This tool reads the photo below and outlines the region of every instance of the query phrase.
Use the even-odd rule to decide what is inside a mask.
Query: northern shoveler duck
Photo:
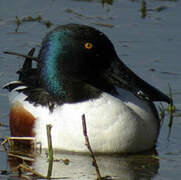
[[[38,57],[37,66],[33,68],[31,59],[26,58],[22,69],[18,71],[19,75],[19,80],[8,83],[3,87],[10,91],[9,97],[10,105],[10,126],[11,136],[35,136],[37,140],[41,142],[43,148],[47,148],[46,124],[52,124],[52,137],[53,147],[62,150],[81,152],[88,152],[84,142],[81,117],[85,113],[89,137],[93,151],[99,153],[133,153],[148,150],[155,146],[159,134],[160,126],[160,121],[155,107],[152,101],[161,101],[170,102],[169,97],[150,85],[140,78],[125,65],[119,58],[111,42],[106,35],[94,28],[85,25],[71,24],[59,26],[46,35],[43,41]],[[29,55],[33,54],[31,51]]]

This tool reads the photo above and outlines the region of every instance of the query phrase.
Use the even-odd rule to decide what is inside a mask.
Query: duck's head
[[[125,88],[141,98],[147,99],[151,101],[164,101],[169,102],[169,98],[161,92],[150,85],[141,79],[126,66],[121,61],[117,55],[111,41],[101,32],[91,27],[83,25],[73,24],[59,26],[48,34],[44,39],[42,45],[39,55],[39,63],[40,75],[42,83],[49,93],[58,100],[65,102],[77,102],[97,97],[104,91],[113,95],[117,95],[116,87]]]

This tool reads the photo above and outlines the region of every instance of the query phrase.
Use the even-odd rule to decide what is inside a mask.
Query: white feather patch
[[[60,107],[56,106],[52,114],[48,108],[40,105],[35,107],[27,101],[23,100],[27,97],[22,93],[18,93],[15,91],[10,94],[9,98],[12,105],[17,102],[22,104],[26,110],[27,110],[35,116],[36,120],[34,131],[35,131],[37,140],[41,142],[43,147],[47,148],[46,124],[52,124],[52,136],[53,148],[71,151],[82,152],[87,152],[87,148],[85,145],[82,127],[81,115],[85,113],[88,132],[88,134],[92,148],[94,152],[109,153],[122,153],[137,152],[149,149],[153,147],[156,141],[158,133],[158,121],[155,116],[147,101],[141,100],[132,94],[126,91],[123,92],[122,96],[122,100],[114,97],[106,93],[103,93],[100,98],[83,102],[70,104],[66,103]]]

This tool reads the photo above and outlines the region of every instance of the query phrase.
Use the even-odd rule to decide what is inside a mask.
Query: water
[[[156,158],[150,155],[114,156],[98,156],[97,158],[100,169],[103,176],[107,175],[111,176],[115,179],[131,179],[175,180],[180,179],[181,175],[180,169],[181,163],[181,145],[179,133],[181,126],[179,113],[181,108],[181,83],[180,85],[181,75],[180,69],[181,65],[180,56],[181,38],[180,34],[181,30],[180,17],[180,1],[162,1],[151,0],[147,1],[147,7],[148,9],[146,18],[141,18],[141,1],[131,1],[115,0],[112,5],[107,3],[103,4],[98,0],[89,0],[85,1],[81,0],[40,0],[38,1],[34,0],[30,1],[22,0],[17,1],[1,0],[0,5],[0,30],[1,34],[0,53],[0,86],[12,80],[16,80],[17,76],[15,74],[17,70],[22,66],[23,58],[3,54],[2,51],[8,50],[26,54],[32,47],[36,47],[37,52],[44,34],[59,24],[74,23],[86,24],[97,28],[105,33],[112,41],[121,59],[135,72],[145,80],[168,94],[168,83],[170,84],[173,93],[174,103],[177,109],[175,114],[174,121],[170,138],[167,138],[169,131],[167,126],[168,122],[168,113],[166,116],[159,138],[157,146],[158,157]],[[57,159],[70,159],[70,165],[65,165],[62,161],[54,162],[53,177],[62,177],[70,179],[96,179],[95,169],[91,165],[91,157],[84,155],[76,155],[61,153],[56,154]],[[8,117],[9,108],[7,95],[7,91],[0,89],[0,123],[3,123],[0,127],[0,137],[3,138],[9,136]],[[21,19],[25,17],[31,16],[35,18],[40,15],[43,19],[43,22],[48,20],[52,22],[52,26],[48,28],[42,23],[36,21],[32,22],[23,22],[17,30],[16,16]],[[45,157],[42,155],[37,157],[33,167],[42,174],[46,175],[48,164]],[[15,162],[9,160],[5,151],[0,149],[0,170],[10,170]],[[11,174],[1,174],[0,179],[22,179],[16,178]],[[162,6],[167,8],[159,12],[154,10]]]

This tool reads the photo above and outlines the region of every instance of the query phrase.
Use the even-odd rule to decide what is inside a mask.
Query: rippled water
[[[144,19],[140,11],[142,1],[114,0],[112,4],[105,3],[103,4],[98,0],[40,0],[38,1],[34,0],[30,1],[24,0],[13,1],[7,0],[1,0],[0,5],[0,30],[1,34],[0,53],[0,86],[12,80],[16,79],[16,72],[22,65],[23,59],[18,57],[3,54],[2,51],[7,50],[26,54],[30,48],[35,47],[38,51],[43,35],[58,24],[75,23],[86,24],[97,28],[107,34],[112,41],[121,59],[134,71],[148,82],[162,90],[163,92],[168,93],[168,83],[170,84],[173,93],[174,103],[177,109],[174,115],[174,121],[170,138],[167,138],[169,131],[167,126],[168,122],[168,115],[166,112],[166,117],[159,138],[157,147],[158,157],[152,157],[149,153],[148,155],[116,156],[98,156],[97,158],[100,169],[103,176],[107,175],[111,176],[115,179],[130,179],[179,180],[181,175],[180,169],[181,163],[181,143],[179,134],[181,127],[180,119],[181,99],[181,71],[180,73],[181,65],[180,56],[181,38],[180,9],[181,1],[152,0],[146,1],[148,10]],[[54,162],[53,173],[53,177],[64,177],[70,179],[96,179],[95,169],[91,165],[91,160],[89,156],[83,155],[77,155],[61,153],[57,153],[55,156],[61,161]],[[9,105],[8,104],[7,91],[0,89],[0,122],[3,126],[0,126],[0,137],[4,138],[9,135],[8,118]],[[33,167],[39,172],[46,176],[48,165],[45,157],[42,155],[37,157]],[[5,151],[1,148],[0,153],[0,170],[9,170],[13,167],[15,162],[9,160]],[[29,22],[23,22],[18,28],[16,23],[21,19],[25,19],[29,16],[35,17],[42,16],[41,23],[37,21]],[[1,172],[0,179],[15,179],[12,174],[8,174]],[[60,159],[66,159],[67,157],[70,161],[69,165],[65,165]],[[45,24],[52,22],[52,27],[47,28]]]

